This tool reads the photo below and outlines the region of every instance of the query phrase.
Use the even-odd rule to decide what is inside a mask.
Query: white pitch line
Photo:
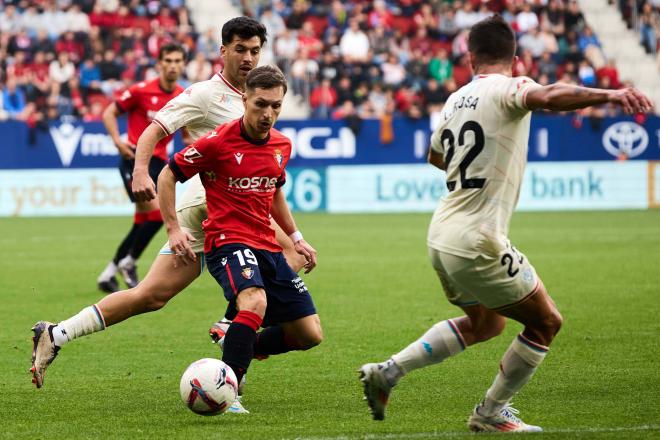
[[[446,438],[468,436],[475,435],[469,432],[458,432],[436,431],[434,432],[393,433],[368,433],[357,435],[330,437],[296,437],[292,439],[281,439],[284,440],[371,440],[382,439],[386,440],[407,439],[430,438]],[[660,430],[660,425],[639,425],[641,426],[625,427],[597,428],[564,428],[544,430],[541,434],[545,433],[549,434],[566,433],[607,433],[624,432],[647,431],[653,431]]]

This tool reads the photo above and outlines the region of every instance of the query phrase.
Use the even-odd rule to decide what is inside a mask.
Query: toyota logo
[[[649,138],[645,129],[641,126],[633,122],[618,122],[607,128],[602,137],[603,146],[607,152],[616,157],[624,155],[628,158],[633,158],[643,153],[648,145]]]

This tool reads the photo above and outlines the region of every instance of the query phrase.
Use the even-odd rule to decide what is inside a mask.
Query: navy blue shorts
[[[295,320],[317,313],[312,299],[302,279],[290,268],[281,252],[276,253],[252,248],[243,244],[227,244],[206,254],[206,261],[209,272],[223,288],[225,297],[231,305],[235,306],[238,293],[247,288],[254,287],[264,288],[267,299],[267,307],[262,326],[265,327]]]
[[[120,161],[119,169],[122,180],[128,196],[132,203],[135,203],[135,198],[132,190],[133,170],[135,161],[132,159],[126,159],[122,157]],[[149,163],[149,174],[154,183],[157,184],[159,174],[167,163],[163,160],[157,157],[153,156]]]

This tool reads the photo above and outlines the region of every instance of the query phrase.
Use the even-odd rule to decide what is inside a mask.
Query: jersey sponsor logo
[[[634,122],[624,121],[610,125],[603,134],[602,139],[603,146],[607,152],[617,158],[623,156],[627,158],[633,158],[638,156],[646,150],[649,142],[649,137],[647,131],[641,126]]]
[[[240,165],[243,157],[243,153],[237,152],[238,153],[234,153],[235,158],[238,164]]]
[[[184,160],[189,163],[194,163],[194,160],[201,158],[202,156],[195,147],[189,147],[184,153]]]
[[[246,279],[251,279],[254,275],[254,271],[253,269],[249,267],[245,267],[242,271],[241,275]]]
[[[82,127],[75,127],[69,123],[65,123],[58,127],[51,127],[49,131],[55,144],[58,154],[63,165],[67,168],[71,163],[83,134],[84,130]]]
[[[256,191],[267,191],[273,189],[278,181],[278,177],[256,177],[228,177],[229,188],[234,189]]]
[[[280,149],[276,149],[274,155],[274,157],[280,168],[282,167],[283,157],[282,153]]]
[[[187,87],[189,88],[185,89],[183,93],[188,96],[191,96],[193,89],[193,87]]]

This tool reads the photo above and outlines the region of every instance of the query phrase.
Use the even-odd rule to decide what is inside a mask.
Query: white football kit
[[[242,99],[243,93],[234,87],[220,73],[218,73],[209,80],[193,84],[162,108],[156,115],[153,121],[157,124],[169,135],[184,126],[191,138],[195,141],[211,130],[215,129],[219,125],[232,121],[242,116],[244,112],[244,107]],[[188,181],[188,185],[177,205],[177,218],[182,229],[192,235],[197,241],[190,243],[192,250],[196,253],[203,253],[204,235],[201,222],[207,218],[205,191],[198,174]],[[161,254],[172,254],[168,242],[161,249]]]
[[[510,219],[517,203],[526,163],[531,115],[525,101],[527,91],[539,85],[527,77],[510,78],[502,74],[480,75],[450,96],[441,113],[440,124],[431,137],[431,148],[442,155],[446,164],[448,195],[439,202],[428,231],[428,244],[431,261],[439,276],[449,301],[461,307],[480,303],[491,309],[503,308],[519,302],[535,291],[538,281],[535,270],[526,257],[512,246],[507,237]]]

